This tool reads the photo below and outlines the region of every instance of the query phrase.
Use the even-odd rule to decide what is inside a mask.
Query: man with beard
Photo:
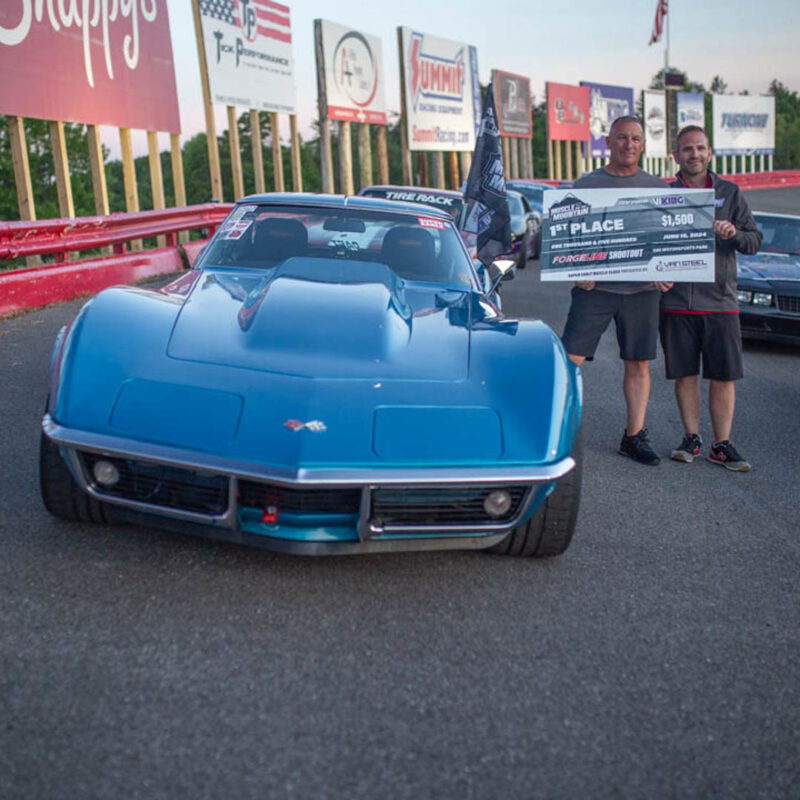
[[[702,357],[703,377],[709,381],[708,402],[714,440],[707,459],[729,470],[743,472],[751,470],[751,466],[736,449],[730,439],[735,403],[735,381],[742,377],[742,347],[738,313],[736,251],[751,255],[759,250],[762,240],[745,197],[736,185],[720,178],[708,169],[713,152],[702,127],[691,125],[679,131],[674,157],[680,168],[674,185],[683,188],[713,188],[715,195],[715,279],[713,283],[678,283],[662,297],[660,329],[667,379],[675,379],[675,393],[684,429],[684,439],[670,455],[675,460],[690,463],[700,454],[702,443],[699,434],[700,397],[699,368]]]
[[[656,465],[661,461],[650,445],[644,422],[650,391],[650,361],[656,357],[660,292],[668,289],[673,284],[666,282],[655,283],[620,281],[578,281],[572,292],[572,300],[562,340],[570,359],[579,366],[593,357],[600,338],[613,318],[621,356],[624,362],[623,390],[627,409],[626,426],[619,448],[619,453],[646,465]],[[643,126],[635,116],[623,116],[614,120],[606,140],[610,153],[608,164],[582,177],[574,183],[574,188],[610,188],[619,189],[646,188],[665,188],[665,181],[639,168],[639,161],[644,149],[645,140]]]

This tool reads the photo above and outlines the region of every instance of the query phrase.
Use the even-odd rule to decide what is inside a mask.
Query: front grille
[[[221,515],[226,511],[228,504],[228,480],[225,476],[211,474],[150,462],[103,456],[91,453],[80,453],[86,473],[95,490],[102,494],[167,508],[209,515]],[[98,460],[110,461],[120,472],[120,479],[114,486],[102,486],[94,480],[93,467]]]
[[[239,502],[241,506],[262,509],[266,506],[277,506],[280,512],[331,514],[358,514],[360,508],[361,490],[348,488],[304,488],[288,487],[252,481],[242,480],[239,484]]]
[[[498,524],[511,519],[517,514],[524,499],[527,487],[519,485],[501,487],[494,486],[420,489],[414,488],[390,489],[377,489],[372,494],[372,525],[378,528],[455,525],[465,527],[476,525]],[[512,501],[508,512],[500,518],[490,517],[484,509],[484,501],[489,493],[498,489],[505,489],[511,496]]]
[[[778,306],[781,311],[800,314],[800,296],[792,296],[778,295],[777,299],[778,301]]]

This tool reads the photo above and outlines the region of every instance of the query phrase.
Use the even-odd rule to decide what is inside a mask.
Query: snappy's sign
[[[176,87],[166,0],[1,0],[0,12],[0,113],[21,116],[180,133]]]

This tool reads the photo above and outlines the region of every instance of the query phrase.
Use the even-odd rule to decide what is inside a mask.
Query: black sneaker
[[[700,453],[702,442],[699,434],[686,434],[678,447],[671,452],[670,459],[687,463],[691,463]]]
[[[718,464],[732,471],[745,472],[751,470],[751,466],[738,452],[730,440],[725,440],[713,445],[707,459],[712,463]]]
[[[653,451],[648,440],[648,432],[645,427],[636,434],[631,436],[624,434],[618,451],[622,455],[627,456],[640,463],[648,465],[657,465],[661,462],[659,456]]]

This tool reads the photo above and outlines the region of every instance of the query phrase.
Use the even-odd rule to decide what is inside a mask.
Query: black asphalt
[[[585,373],[585,484],[576,537],[562,558],[528,562],[472,552],[317,559],[295,558],[146,529],[93,527],[58,522],[44,512],[37,490],[37,443],[52,339],[79,306],[78,302],[0,321],[0,798],[797,798],[800,794],[800,697],[798,493],[800,350],[769,344],[747,345],[734,432],[737,444],[754,466],[750,474],[734,474],[703,461],[642,467],[615,453],[624,423],[620,365],[611,331]],[[543,317],[560,333],[568,303],[568,287],[540,284],[533,263],[505,288],[506,312]],[[665,454],[682,436],[678,415],[660,358],[655,364],[648,423],[654,445]],[[800,189],[751,192],[753,207],[799,213]],[[702,434],[711,437],[706,414]]]

